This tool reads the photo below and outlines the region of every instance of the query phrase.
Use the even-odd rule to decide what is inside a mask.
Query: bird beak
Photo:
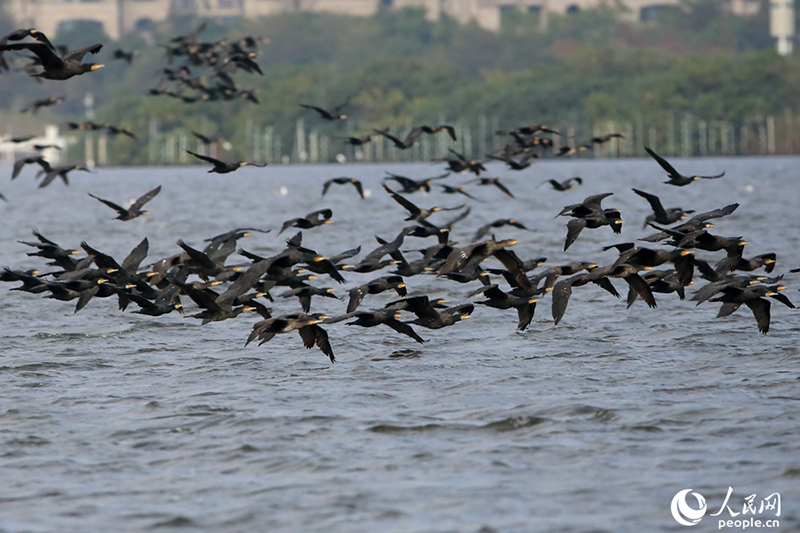
[[[780,291],[786,289],[786,286],[780,285],[775,289],[778,291]]]
[[[256,308],[254,307],[247,306],[243,308],[243,312],[247,312],[256,310]]]
[[[532,298],[527,302],[531,303],[535,303],[540,300],[536,298]]]
[[[406,286],[406,284],[402,283],[398,285],[398,288],[405,288]]]
[[[332,220],[326,220],[325,219],[324,224],[331,224],[332,222]]]
[[[685,256],[689,255],[693,253],[691,250],[685,250],[680,253],[681,256]]]
[[[329,257],[323,256],[319,256],[314,259],[314,262],[320,262],[329,259]]]
[[[97,280],[97,283],[100,284],[104,283],[108,281],[107,279],[102,278]]]
[[[176,304],[175,307],[177,309],[181,309],[183,307],[182,304]]]
[[[91,68],[92,71],[97,70],[104,67],[106,66],[102,64],[93,64]]]

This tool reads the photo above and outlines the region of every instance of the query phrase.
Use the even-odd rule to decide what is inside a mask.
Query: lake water
[[[669,513],[675,493],[688,488],[706,497],[709,515],[719,510],[731,486],[730,509],[741,513],[745,496],[781,494],[780,531],[800,531],[800,323],[798,313],[774,301],[770,334],[761,336],[747,307],[718,320],[716,303],[680,302],[675,295],[657,295],[657,310],[637,302],[631,309],[593,285],[575,289],[564,320],[554,328],[547,295],[526,332],[516,332],[516,313],[477,306],[472,319],[438,331],[416,329],[428,342],[422,346],[388,329],[325,325],[338,360],[333,366],[319,350],[304,350],[297,334],[281,335],[264,345],[243,347],[256,316],[203,325],[175,314],[154,318],[118,311],[115,299],[95,300],[75,316],[72,304],[15,291],[11,283],[0,285],[0,532],[254,531],[441,532],[629,532],[685,530]],[[1,181],[8,203],[0,203],[0,264],[21,270],[45,265],[17,240],[32,240],[32,227],[63,246],[77,249],[82,240],[120,260],[145,236],[150,240],[149,262],[178,252],[177,238],[202,249],[204,239],[238,227],[272,228],[238,242],[243,248],[264,255],[277,253],[294,230],[275,237],[282,221],[330,206],[335,223],[304,232],[304,245],[330,256],[360,243],[365,253],[376,246],[375,235],[393,239],[407,215],[379,186],[385,170],[418,178],[440,174],[443,165],[428,164],[248,167],[224,176],[205,173],[206,167],[99,169],[95,174],[73,173],[69,188],[58,182],[38,191],[29,168],[15,182]],[[516,200],[491,187],[469,186],[482,203],[438,192],[408,197],[423,207],[469,203],[473,211],[451,237],[466,244],[478,227],[497,218],[515,217],[533,231],[501,228],[496,237],[520,239],[514,250],[523,258],[546,256],[550,266],[579,259],[608,265],[617,255],[600,247],[641,237],[648,204],[629,190],[634,186],[661,196],[665,205],[705,211],[737,201],[742,205],[732,216],[717,221],[716,233],[750,240],[744,256],[776,251],[778,274],[800,266],[800,158],[675,159],[676,168],[701,175],[727,171],[724,179],[700,181],[682,189],[664,185],[664,172],[651,160],[546,161],[519,173],[491,163],[488,175],[502,175]],[[587,231],[563,254],[566,218],[553,219],[561,207],[591,194],[614,191],[603,205],[620,207],[627,225],[619,238],[607,228]],[[160,184],[164,189],[147,207],[151,214],[123,224],[87,192],[122,204]],[[473,288],[426,275],[407,278],[410,292],[461,301]],[[338,175],[360,178],[373,195],[362,202],[351,187],[335,186],[321,199],[321,182]],[[564,193],[537,186],[544,179],[583,176],[584,186]],[[346,301],[314,298],[312,309],[331,314],[344,313]],[[719,518],[733,519],[727,509],[718,517],[705,516],[692,531],[716,531]],[[348,282],[337,293],[385,273],[344,274]],[[272,314],[298,311],[298,301],[276,298]],[[380,307],[396,294],[368,295],[361,308]],[[797,275],[788,274],[786,296],[799,303]],[[402,249],[422,248],[432,242],[408,237]],[[458,174],[443,183],[459,184],[470,178]],[[430,220],[443,223],[452,213],[436,213]],[[324,276],[319,286],[338,285]],[[625,296],[625,283],[613,281]]]

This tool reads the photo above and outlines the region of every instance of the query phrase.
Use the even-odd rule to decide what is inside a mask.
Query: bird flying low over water
[[[582,185],[583,181],[581,177],[574,177],[560,182],[554,179],[547,180],[539,184],[539,186],[548,183],[557,191],[563,192],[572,189],[577,186],[574,184]]]
[[[364,199],[364,193],[362,183],[358,180],[354,178],[346,177],[341,177],[337,178],[333,178],[326,181],[323,185],[322,196],[325,196],[329,189],[332,184],[343,185],[348,184],[352,184],[356,189],[360,197],[360,198]]]
[[[663,158],[657,154],[647,146],[645,146],[646,152],[655,159],[658,164],[668,173],[669,180],[663,183],[678,186],[685,186],[699,179],[715,179],[723,177],[725,174],[724,170],[721,174],[709,176],[700,176],[696,175],[690,176],[685,176],[681,174],[669,163]]]
[[[118,213],[117,219],[125,221],[147,214],[148,212],[141,209],[144,205],[155,197],[161,190],[161,185],[143,195],[131,204],[127,209],[119,205],[91,194],[88,195],[96,199],[114,210]]]
[[[261,168],[266,167],[267,163],[260,164],[245,162],[228,163],[211,157],[198,154],[187,150],[187,153],[197,158],[212,164],[214,167],[207,172],[212,173],[220,173],[220,174],[233,172],[243,166],[255,166]]]

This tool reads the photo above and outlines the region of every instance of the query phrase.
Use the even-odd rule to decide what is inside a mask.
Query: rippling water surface
[[[706,496],[710,512],[719,508],[730,485],[734,509],[750,494],[782,494],[781,532],[800,529],[800,316],[775,301],[770,335],[760,336],[748,308],[716,320],[717,304],[681,302],[673,295],[656,295],[660,307],[651,311],[639,301],[630,309],[595,286],[576,288],[563,322],[554,328],[546,296],[527,332],[516,332],[516,313],[478,307],[470,320],[440,331],[418,330],[430,342],[420,345],[387,329],[326,325],[339,362],[332,366],[318,350],[305,351],[297,334],[279,336],[263,346],[242,347],[255,319],[251,316],[205,326],[176,314],[155,318],[119,312],[113,299],[95,300],[75,316],[74,305],[0,287],[0,532],[244,531],[576,531],[680,531],[669,510],[673,494],[688,487]],[[178,237],[201,249],[204,239],[244,225],[274,229],[242,240],[240,246],[265,256],[281,250],[285,235],[275,236],[282,221],[328,206],[334,210],[334,224],[304,232],[304,244],[329,256],[360,243],[365,252],[376,246],[374,234],[391,239],[403,225],[404,211],[379,188],[384,170],[420,178],[440,173],[439,165],[408,164],[248,168],[226,175],[207,174],[204,167],[120,169],[74,174],[70,188],[58,183],[37,191],[29,168],[15,182],[0,182],[9,204],[0,204],[0,264],[22,269],[44,266],[19,240],[31,240],[32,227],[63,246],[77,249],[81,240],[121,260],[144,236],[150,239],[150,261],[175,253]],[[517,197],[514,201],[492,187],[469,189],[484,202],[435,193],[410,197],[422,206],[470,203],[473,211],[452,236],[465,244],[479,226],[497,218],[516,217],[533,231],[500,228],[497,238],[518,237],[515,249],[523,258],[547,256],[550,266],[577,259],[611,263],[615,254],[599,248],[620,241],[608,228],[585,231],[567,253],[562,253],[566,219],[553,217],[561,207],[595,193],[615,191],[605,205],[619,207],[627,223],[621,240],[640,238],[648,204],[629,190],[632,186],[660,195],[665,205],[705,211],[738,201],[742,207],[718,223],[715,233],[747,238],[746,256],[777,251],[779,273],[800,266],[800,194],[797,158],[676,160],[677,168],[702,175],[727,170],[725,178],[680,188],[663,185],[664,175],[652,160],[543,162],[519,174],[491,165]],[[87,192],[122,204],[161,183],[164,191],[147,206],[151,214],[124,224]],[[460,301],[475,287],[419,276],[406,279],[411,291]],[[335,186],[320,199],[322,181],[342,174],[360,178],[374,195],[361,202],[350,187]],[[565,193],[537,186],[543,179],[583,176],[585,186]],[[345,301],[314,299],[315,311],[343,313]],[[349,274],[339,293],[380,274]],[[276,299],[274,312],[296,312],[297,300]],[[367,296],[361,307],[381,307],[392,295]],[[797,275],[788,275],[786,294],[797,303]],[[716,519],[706,517],[695,531],[716,530]],[[404,249],[422,248],[429,242],[408,237]],[[444,183],[459,184],[469,178],[455,175]],[[438,213],[431,220],[442,223],[450,214]]]

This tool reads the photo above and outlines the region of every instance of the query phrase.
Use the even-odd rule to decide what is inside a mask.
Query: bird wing
[[[640,190],[634,188],[633,191],[638,195],[646,199],[650,205],[657,218],[663,218],[667,216],[662,204],[660,200],[656,195],[650,194]]]
[[[335,359],[331,345],[330,345],[327,332],[319,326],[315,324],[301,327],[298,331],[305,347],[310,350],[315,345],[320,348],[323,353],[329,357],[332,363],[334,363]]]
[[[420,337],[413,329],[410,325],[393,318],[387,318],[384,322],[387,326],[398,332],[406,335],[412,338],[419,343],[423,343],[426,341]]]
[[[344,103],[338,105],[333,108],[333,112],[339,114],[343,108],[349,105],[350,103],[351,97],[352,96],[348,95]]]
[[[573,277],[565,280],[560,281],[554,285],[552,292],[552,314],[554,321],[554,325],[557,325],[563,317],[567,308],[569,299],[572,293],[572,285]]]
[[[64,61],[73,60],[81,62],[86,54],[89,53],[95,54],[100,51],[103,45],[101,44],[96,44],[77,49],[69,52],[61,57]]]
[[[353,288],[349,292],[349,299],[346,311],[347,313],[351,313],[356,310],[368,291],[368,287],[364,285]]]
[[[494,252],[494,256],[503,263],[506,268],[513,276],[519,287],[526,291],[532,291],[532,287],[524,271],[522,262],[518,256],[511,250],[501,249]]]
[[[216,166],[223,166],[226,164],[222,161],[208,156],[201,155],[187,150],[187,153],[197,158],[207,162],[211,163]]]
[[[725,174],[724,170],[721,174],[709,176],[698,176],[702,179],[715,179],[723,177]]]
[[[382,184],[384,189],[390,194],[393,199],[407,210],[412,216],[416,216],[421,213],[421,209],[417,206],[399,194],[391,190],[386,184]]]
[[[519,331],[524,331],[531,322],[535,312],[536,303],[528,303],[528,304],[517,306],[518,316],[518,327],[517,327]]]
[[[57,69],[64,66],[63,60],[49,47],[43,43],[19,43],[0,46],[0,51],[13,50],[28,50],[40,58],[42,65],[45,70],[52,69]]]
[[[100,198],[89,193],[89,196],[96,199],[116,211],[121,215],[125,215],[129,213],[129,210],[122,207],[110,201]]]
[[[323,118],[329,119],[333,119],[333,115],[325,109],[315,106],[308,105],[304,104],[299,104],[300,106],[301,107],[313,110],[320,114]]]
[[[701,223],[707,220],[715,218],[720,218],[731,214],[739,207],[739,203],[734,203],[718,209],[700,214],[692,217],[691,222]]]
[[[353,184],[361,198],[364,199],[364,193],[362,183],[358,180],[354,180],[350,182]]]
[[[160,184],[159,186],[137,199],[130,207],[130,210],[135,211],[140,210],[142,206],[154,198],[161,190]]]
[[[329,220],[332,216],[332,209],[321,209],[307,214],[305,218],[309,220],[319,221],[320,217],[325,220]]]
[[[39,184],[38,188],[43,188],[49,185],[55,178],[59,176],[59,173],[55,170],[51,170],[47,172],[43,180]]]
[[[761,333],[766,334],[768,333],[770,324],[770,309],[771,305],[769,301],[762,298],[748,301],[744,303],[750,308],[754,315],[757,322],[758,328]]]
[[[565,242],[564,251],[566,251],[571,245],[577,239],[579,235],[586,226],[586,223],[585,219],[579,219],[571,219],[567,224],[568,231]]]
[[[650,149],[648,146],[645,146],[645,150],[650,156],[654,158],[659,165],[672,176],[681,176],[674,168],[674,167],[663,158]]]
[[[658,307],[650,287],[638,274],[634,273],[623,278],[635,292],[647,303],[649,307],[653,308]]]
[[[121,265],[122,269],[129,272],[134,272],[138,269],[140,264],[148,254],[149,248],[149,240],[145,237],[129,254],[123,261]]]
[[[334,180],[332,179],[331,179],[324,182],[321,196],[325,196],[325,195],[329,189]]]
[[[498,181],[494,181],[493,184],[503,192],[509,196],[513,198],[515,198],[515,196],[511,193],[509,189],[506,188],[503,184]]]
[[[393,174],[389,173],[389,175],[386,179],[397,181],[403,188],[407,190],[412,189],[416,190],[421,186],[419,182],[415,180],[406,177]]]

